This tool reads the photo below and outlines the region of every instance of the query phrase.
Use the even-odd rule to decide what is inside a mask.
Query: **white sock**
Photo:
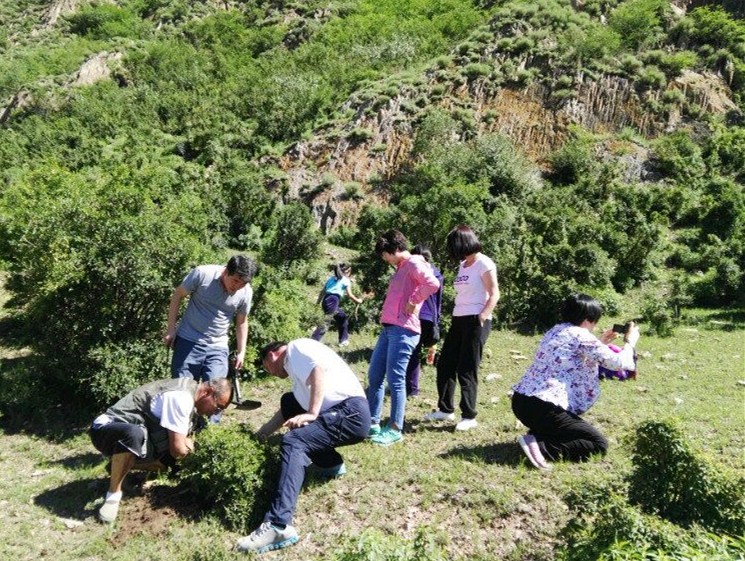
[[[118,502],[122,499],[123,493],[120,491],[115,493],[107,492],[106,494],[105,501],[113,500]]]

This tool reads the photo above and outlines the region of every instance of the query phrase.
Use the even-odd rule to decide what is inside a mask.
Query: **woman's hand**
[[[617,334],[612,327],[604,331],[599,338],[602,343],[606,345],[613,341]]]

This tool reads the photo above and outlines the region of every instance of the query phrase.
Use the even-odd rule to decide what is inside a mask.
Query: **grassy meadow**
[[[567,492],[595,483],[617,480],[631,469],[627,439],[642,420],[677,418],[694,447],[726,470],[745,474],[744,396],[745,319],[741,311],[692,311],[670,339],[641,335],[638,381],[603,382],[603,395],[587,416],[612,440],[608,457],[583,464],[557,464],[551,473],[541,473],[528,465],[515,441],[522,432],[510,410],[509,391],[530,361],[540,336],[495,329],[487,343],[479,391],[479,427],[471,432],[454,434],[451,423],[425,424],[419,421],[437,402],[433,367],[424,367],[422,395],[408,401],[405,441],[386,449],[364,443],[342,450],[349,470],[345,477],[325,484],[307,481],[294,518],[302,539],[296,546],[262,556],[266,559],[288,560],[333,559],[340,549],[369,529],[410,540],[421,531],[452,559],[554,560],[560,532],[571,515],[563,499]],[[227,530],[211,513],[200,513],[180,488],[166,479],[130,473],[118,524],[111,529],[96,522],[95,513],[106,487],[105,462],[90,444],[83,423],[50,433],[48,426],[30,426],[21,431],[0,431],[0,559],[111,560],[214,560],[247,558],[230,550],[239,534]],[[261,379],[243,385],[244,396],[262,400],[264,407],[252,412],[228,410],[223,421],[256,428],[272,414],[282,392],[289,390],[285,380]],[[375,333],[353,333],[352,344],[341,351],[363,381]],[[3,363],[23,356],[23,349],[0,348]],[[336,341],[334,331],[326,335],[327,344]]]

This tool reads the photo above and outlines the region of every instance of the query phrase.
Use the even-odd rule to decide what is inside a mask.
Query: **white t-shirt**
[[[153,397],[150,407],[152,414],[160,419],[161,426],[175,433],[181,434],[185,436],[189,434],[190,420],[194,407],[194,400],[189,392],[181,390],[174,390],[161,393]]]
[[[307,411],[310,403],[310,387],[307,380],[313,369],[318,366],[322,367],[325,372],[324,394],[320,412],[324,411],[350,397],[366,397],[363,388],[353,371],[339,355],[324,344],[308,338],[293,340],[288,345],[284,363],[284,367],[293,383],[292,391],[299,404]]]
[[[488,294],[482,276],[486,272],[494,270],[496,275],[496,265],[490,258],[478,252],[476,259],[472,265],[466,266],[464,260],[460,264],[458,273],[454,281],[454,286],[456,294],[453,316],[479,315],[488,299]],[[492,319],[490,314],[486,319]]]

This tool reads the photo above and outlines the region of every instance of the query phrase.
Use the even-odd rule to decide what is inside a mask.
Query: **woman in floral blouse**
[[[519,443],[531,463],[539,469],[551,469],[547,460],[583,461],[595,453],[605,454],[608,444],[606,438],[594,427],[579,416],[592,406],[600,394],[598,370],[599,364],[610,370],[635,370],[634,349],[639,337],[638,327],[632,323],[625,337],[623,349],[618,353],[608,348],[608,343],[618,335],[611,329],[604,331],[599,339],[592,334],[602,313],[601,304],[586,294],[573,294],[565,300],[561,311],[562,321],[547,332],[541,342],[533,362],[519,383],[513,387],[512,408],[518,419],[529,428],[528,434],[519,437]]]

